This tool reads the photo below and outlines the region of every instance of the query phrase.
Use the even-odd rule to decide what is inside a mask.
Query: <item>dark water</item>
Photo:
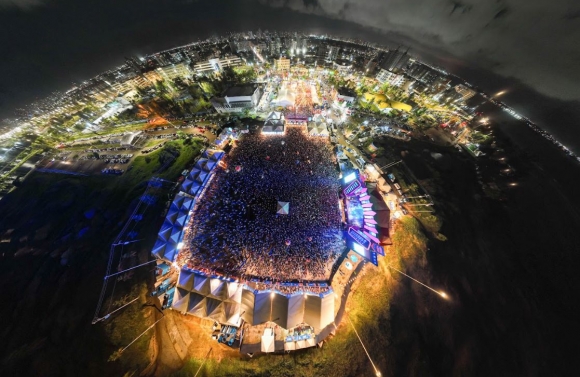
[[[576,160],[567,156],[551,142],[534,131],[524,123],[515,120],[509,115],[493,106],[487,106],[486,114],[489,114],[494,119],[494,123],[501,133],[507,137],[514,147],[525,153],[527,157],[527,161],[546,175],[545,179],[549,180],[555,185],[554,189],[559,190],[570,200],[574,202],[578,209],[580,206],[580,198],[577,194],[580,181],[580,163]]]

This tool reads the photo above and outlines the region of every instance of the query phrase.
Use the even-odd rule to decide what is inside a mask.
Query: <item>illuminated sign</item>
[[[353,250],[363,256],[365,256],[365,248],[360,245],[361,244],[355,243],[353,245]]]
[[[352,237],[355,242],[359,244],[366,249],[368,250],[371,245],[371,241],[362,233],[354,228],[350,227],[348,230],[348,234]]]
[[[348,183],[356,179],[356,174],[357,173],[353,172],[344,177],[344,183]]]
[[[385,256],[385,253],[383,247],[377,244],[373,244],[372,246],[372,250],[377,253],[383,256]]]
[[[356,190],[361,187],[361,184],[359,180],[354,180],[356,181],[352,181],[344,190],[344,194],[348,196],[350,195]]]

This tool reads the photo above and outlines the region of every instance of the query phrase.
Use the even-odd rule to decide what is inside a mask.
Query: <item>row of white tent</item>
[[[176,195],[169,208],[163,223],[158,234],[157,240],[153,248],[152,253],[156,258],[165,260],[171,263],[175,260],[179,251],[185,228],[189,221],[195,202],[197,196],[208,180],[213,171],[223,156],[225,152],[217,150],[206,150],[198,160],[181,186],[180,191]]]
[[[302,323],[306,323],[310,325],[318,332],[334,321],[334,295],[330,292],[324,295],[306,294],[302,292],[291,295],[287,295],[276,291],[256,291],[240,283],[207,276],[184,267],[179,274],[175,298],[172,305],[175,310],[204,318],[210,318],[219,322],[236,326],[240,325],[240,318],[252,325],[256,325],[271,321],[286,329],[292,328]]]
[[[307,123],[307,130],[310,136],[329,136],[329,132],[325,122],[318,121],[312,121]]]
[[[319,114],[313,116],[311,120],[307,124],[307,132],[312,136],[325,136],[325,137],[329,136],[329,131],[324,117]]]
[[[180,190],[192,196],[196,196],[204,186],[213,170],[217,165],[223,156],[225,152],[214,150],[206,150],[198,160],[182,184]]]
[[[189,221],[191,211],[195,202],[193,198],[187,196],[180,192],[175,197],[169,208],[168,212],[158,234],[157,240],[152,250],[153,255],[160,259],[173,262],[178,254],[183,233],[184,228]]]

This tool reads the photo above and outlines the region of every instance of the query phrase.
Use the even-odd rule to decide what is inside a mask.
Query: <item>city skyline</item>
[[[580,150],[580,129],[574,126],[580,119],[577,101],[568,101],[547,97],[515,79],[503,77],[436,49],[421,45],[397,32],[377,33],[375,29],[364,28],[349,20],[330,19],[320,12],[313,14],[300,13],[288,8],[278,8],[256,3],[250,6],[249,2],[224,2],[221,6],[204,4],[175,2],[164,12],[155,12],[154,3],[145,3],[138,9],[129,9],[125,3],[117,4],[116,13],[111,16],[102,13],[107,4],[96,5],[86,4],[86,9],[91,11],[91,24],[82,24],[77,10],[67,8],[67,0],[56,2],[6,2],[0,9],[0,17],[9,28],[21,36],[17,39],[6,34],[1,42],[16,59],[8,59],[0,64],[7,77],[0,86],[0,119],[14,118],[16,109],[48,96],[51,92],[67,90],[73,82],[79,82],[122,63],[126,55],[142,55],[184,44],[212,35],[223,35],[235,31],[265,29],[285,31],[291,30],[334,34],[340,37],[345,35],[394,48],[399,45],[409,46],[413,55],[461,77],[491,94],[506,90],[503,100],[518,112],[532,120],[578,154]],[[37,25],[54,25],[56,16],[71,11],[71,25],[55,25],[49,34],[39,35]],[[141,22],[149,19],[168,31],[162,35],[138,28]],[[97,29],[108,24],[124,24],[122,30],[102,32],[95,38]],[[66,35],[75,30],[81,31],[78,38],[73,39]],[[11,4],[22,5],[19,9]],[[64,59],[66,52],[71,53]]]

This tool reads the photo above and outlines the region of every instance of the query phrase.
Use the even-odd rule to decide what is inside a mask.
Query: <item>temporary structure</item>
[[[274,332],[272,328],[265,328],[264,333],[261,338],[261,351],[267,353],[276,351],[275,350],[275,339]]]
[[[173,263],[179,251],[179,245],[183,236],[183,231],[189,220],[191,210],[194,204],[194,200],[186,195],[179,193],[174,199],[168,211],[164,221],[158,234],[157,241],[153,247],[152,254],[156,257]]]
[[[290,214],[289,213],[289,202],[286,202],[278,201],[277,208],[277,214],[286,215]]]
[[[209,277],[187,268],[183,268],[178,278],[176,291],[172,307],[182,312],[204,318],[210,318],[218,322],[236,326],[240,326],[240,318],[252,325],[258,325],[271,321],[286,329],[292,328],[302,323],[306,323],[314,328],[316,334],[334,321],[334,295],[330,292],[324,295],[298,293],[288,295],[275,291],[255,291],[246,286],[234,281]]]

